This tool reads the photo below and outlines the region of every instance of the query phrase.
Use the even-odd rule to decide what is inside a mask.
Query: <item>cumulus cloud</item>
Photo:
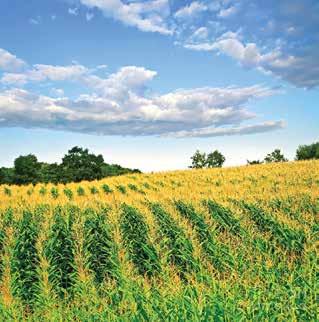
[[[125,3],[120,0],[79,0],[82,4],[90,8],[97,8],[103,12],[105,16],[114,18],[116,20],[120,21],[126,25],[133,26],[143,31],[156,32],[163,34],[171,35],[174,32],[168,28],[166,21],[166,17],[170,14],[170,8],[168,0],[153,0],[145,2],[139,2]]]
[[[43,128],[104,135],[128,135],[139,136],[143,135],[196,136],[203,136],[222,135],[227,127],[228,134],[256,133],[277,128],[279,123],[267,123],[263,128],[260,124],[255,127],[242,125],[246,121],[253,121],[257,116],[246,107],[250,102],[277,94],[278,90],[260,86],[215,88],[209,87],[186,89],[181,89],[160,95],[149,91],[149,83],[157,76],[157,72],[143,67],[133,66],[125,66],[105,77],[99,76],[95,73],[107,65],[98,66],[91,69],[77,63],[69,66],[57,66],[37,64],[16,73],[4,72],[1,82],[7,86],[0,93],[0,126],[10,127]],[[86,88],[85,94],[80,95],[74,99],[69,98],[63,90],[52,85],[61,81],[75,82]],[[47,85],[51,86],[50,96],[38,94],[18,87],[32,83],[33,87]]]
[[[15,71],[20,69],[26,66],[26,63],[22,60],[16,57],[16,56],[5,50],[0,48],[0,69],[7,71]]]
[[[89,95],[83,95],[74,101],[68,98],[53,98],[42,95],[37,95],[22,89],[11,89],[0,93],[0,110],[1,126],[11,127],[42,128],[105,135],[130,135],[137,136],[146,135],[193,136],[203,136],[242,134],[249,134],[268,131],[279,127],[278,123],[269,123],[262,127],[260,125],[228,130],[227,134],[222,126],[229,125],[238,125],[247,120],[253,120],[255,116],[242,106],[250,100],[269,95],[271,91],[265,88],[251,87],[253,88],[207,88],[188,90],[182,90],[161,96],[147,97],[139,96],[134,90],[130,90],[126,93],[122,93],[123,97],[117,95],[116,91],[105,96]]]
[[[279,78],[289,82],[298,87],[311,88],[319,86],[319,66],[316,62],[316,57],[312,51],[306,53],[301,57],[285,54],[280,49],[276,49],[263,53],[261,51],[255,43],[249,43],[245,44],[237,38],[236,33],[228,32],[224,34],[214,42],[207,42],[187,43],[183,46],[188,49],[199,51],[217,51],[225,54],[231,57],[240,63],[242,66],[250,68],[256,68],[266,73],[272,74]]]
[[[9,85],[23,85],[29,82],[42,82],[47,80],[56,81],[62,81],[66,80],[77,79],[88,72],[88,69],[81,65],[59,66],[48,65],[40,64],[35,64],[33,68],[22,73],[4,73],[0,81],[2,84]]]

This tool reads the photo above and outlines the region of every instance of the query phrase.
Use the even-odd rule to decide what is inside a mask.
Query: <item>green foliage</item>
[[[66,197],[70,200],[74,199],[73,198],[73,191],[71,189],[67,188],[66,187],[63,191]]]
[[[59,164],[55,163],[50,164],[42,162],[39,177],[39,182],[48,183],[52,183],[57,184],[64,181],[62,170],[62,168]]]
[[[5,229],[7,225],[7,223],[3,222],[2,227],[0,229],[0,277],[1,279],[4,268],[3,258],[4,252],[4,247],[7,236],[5,232]],[[5,214],[1,214],[2,216]]]
[[[206,155],[205,153],[201,153],[198,149],[192,157],[191,156],[192,164],[190,167],[190,168],[194,168],[197,169],[205,167],[206,163]]]
[[[247,160],[247,165],[258,165],[263,164],[263,161],[257,160]]]
[[[274,239],[283,247],[289,251],[294,252],[298,254],[302,253],[304,249],[304,245],[306,241],[305,233],[300,230],[297,231],[290,228],[283,224],[278,223],[273,217],[268,214],[261,208],[255,205],[247,203],[243,201],[239,204],[249,213],[250,217],[255,223],[258,229],[262,232],[267,232],[271,233],[273,239]]]
[[[102,191],[103,189],[104,193],[108,194],[113,192],[113,191],[107,184],[103,184],[102,187]]]
[[[51,194],[54,199],[57,199],[59,196],[59,192],[57,187],[52,187],[51,190]]]
[[[195,230],[199,241],[205,254],[214,266],[218,270],[222,271],[230,267],[234,264],[228,248],[224,245],[214,240],[211,230],[209,226],[204,220],[201,214],[197,213],[192,205],[179,200],[175,202],[175,205],[180,214],[187,219]]]
[[[78,196],[84,196],[85,195],[85,191],[83,187],[82,186],[78,186],[77,191]]]
[[[63,208],[58,207],[55,209],[54,222],[51,228],[48,240],[46,241],[44,253],[50,265],[49,268],[49,280],[56,293],[62,298],[70,293],[75,282],[76,276],[76,272],[74,256],[74,242],[72,236],[72,231],[73,213],[71,208],[67,214],[63,213]],[[67,220],[64,218],[68,215]]]
[[[207,155],[206,162],[206,167],[211,168],[222,167],[226,159],[225,158],[218,150],[215,150]]]
[[[14,164],[14,179],[15,183],[19,184],[23,184],[36,183],[39,181],[39,174],[41,166],[41,165],[38,161],[36,156],[32,154],[30,154],[26,156],[21,156],[15,159]]]
[[[121,192],[122,194],[126,194],[126,187],[122,185],[117,185],[116,187],[120,193]]]
[[[205,206],[208,208],[209,212],[212,217],[216,222],[220,230],[223,231],[227,230],[231,232],[231,233],[235,235],[240,236],[244,235],[245,233],[241,227],[239,222],[233,215],[231,211],[227,208],[226,208],[212,200],[208,200],[204,202]]]
[[[0,184],[35,184],[40,182],[45,183],[51,183],[56,184],[60,183],[77,182],[84,180],[90,181],[103,178],[104,177],[121,175],[131,173],[142,173],[137,169],[128,169],[115,164],[111,165],[105,163],[102,155],[96,155],[89,153],[88,149],[84,149],[76,146],[69,150],[67,154],[63,158],[61,164],[53,163],[38,162],[37,157],[32,154],[16,158],[14,162],[14,168],[10,168],[0,167]]]
[[[226,160],[222,153],[221,153],[217,150],[214,151],[206,155],[206,153],[201,153],[198,149],[192,157],[191,156],[192,164],[189,168],[195,168],[197,169],[206,167],[207,168],[211,168],[222,167],[222,166]]]
[[[35,300],[39,284],[38,268],[39,264],[39,257],[37,252],[36,245],[38,234],[38,227],[36,226],[36,222],[33,218],[31,212],[25,211],[21,220],[18,224],[18,228],[15,237],[15,243],[12,254],[11,269],[13,277],[13,291],[16,296],[20,297],[24,304],[31,306]]]
[[[94,194],[92,195],[97,194],[99,193],[99,191],[95,186],[91,186],[90,189],[91,194]]]
[[[138,191],[138,188],[135,184],[129,183],[128,186],[129,189],[133,191]]]
[[[186,278],[186,274],[198,269],[198,264],[195,260],[193,256],[193,247],[191,242],[186,236],[184,232],[164,209],[157,203],[151,203],[150,206],[152,213],[153,213],[158,224],[158,231],[159,235],[163,238],[163,242],[169,251],[168,258],[169,262],[176,266],[179,271],[179,275],[184,279]]]
[[[11,189],[7,187],[4,187],[4,194],[8,196],[11,196],[12,194]]]
[[[297,150],[296,153],[296,160],[304,160],[319,159],[319,142],[314,143],[309,145],[300,145]]]
[[[13,184],[14,182],[14,169],[12,168],[1,167],[0,170],[0,184]]]
[[[90,180],[100,179],[103,177],[102,172],[102,167],[104,163],[103,155],[96,155],[89,153],[88,149],[84,149],[79,147],[74,147],[69,150],[67,154],[63,157],[61,166],[63,172],[63,176],[67,182],[79,182],[85,180]]]
[[[149,240],[148,233],[148,229],[147,225],[144,220],[142,214],[136,209],[123,203],[121,207],[121,213],[120,226],[124,245],[126,248],[129,255],[130,259],[138,270],[139,274],[144,275],[151,276],[158,273],[160,270],[160,265],[158,257],[154,247],[152,245]]]
[[[135,173],[141,173],[141,171],[137,169],[134,169],[124,168],[119,165],[115,164],[104,164],[102,167],[102,173],[103,177],[117,176],[126,174]]]
[[[88,209],[83,214],[87,218],[84,224],[84,245],[83,245],[87,261],[87,266],[94,274],[96,283],[100,284],[107,278],[118,279],[118,267],[117,250],[111,236],[110,229],[106,221],[105,213],[99,214],[92,210]]]
[[[42,186],[39,191],[40,195],[44,196],[45,194],[46,196],[47,190],[44,186],[43,186]]]
[[[280,149],[275,149],[274,151],[268,154],[267,155],[264,160],[266,164],[267,163],[282,162],[286,162],[288,161],[281,152]]]

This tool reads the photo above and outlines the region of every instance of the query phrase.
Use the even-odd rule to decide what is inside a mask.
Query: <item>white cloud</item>
[[[206,27],[201,27],[197,29],[196,29],[192,35],[191,38],[193,40],[202,40],[207,38],[209,34],[208,28]]]
[[[191,18],[195,16],[204,11],[208,10],[208,7],[203,3],[196,1],[195,1],[190,4],[190,5],[183,7],[177,11],[174,15],[177,19],[186,19]]]
[[[64,90],[59,88],[52,88],[50,92],[51,95],[55,97],[63,97],[64,95]]]
[[[30,81],[34,82],[53,81],[62,81],[66,80],[77,79],[84,74],[88,73],[88,69],[81,65],[59,66],[36,64],[33,69],[27,70],[23,73],[5,73],[1,79],[1,83],[8,85],[12,84],[17,85],[23,85]]]
[[[79,9],[75,7],[76,8],[70,8],[69,7],[68,12],[70,15],[77,16],[79,13]]]
[[[238,9],[236,6],[231,6],[225,9],[221,9],[218,15],[219,17],[224,18],[228,18],[228,17],[232,16],[237,13]]]
[[[16,57],[16,56],[5,50],[0,48],[0,70],[9,71],[13,71],[18,70],[26,66],[26,63],[22,60]]]
[[[1,126],[13,126],[43,128],[106,135],[131,135],[135,136],[146,135],[159,135],[181,136],[179,135],[204,136],[219,135],[224,132],[223,126],[230,127],[233,134],[250,133],[261,131],[262,126],[252,127],[242,127],[242,122],[255,119],[256,115],[248,110],[246,106],[252,101],[276,94],[280,91],[261,86],[214,88],[209,87],[189,89],[181,89],[162,95],[149,93],[148,83],[153,80],[157,72],[143,67],[133,66],[126,66],[103,78],[94,73],[100,69],[107,67],[105,65],[90,69],[78,63],[67,66],[57,66],[37,64],[19,73],[5,73],[0,81],[9,88],[0,92],[0,110]],[[32,82],[34,86],[38,83],[42,84],[49,82],[51,86],[57,81],[72,81],[87,87],[86,93],[75,99],[69,99],[62,89],[53,87],[50,93],[53,97],[36,94],[26,90],[16,88],[16,86]],[[269,123],[263,130],[267,131],[270,127]]]
[[[166,18],[170,13],[170,8],[168,0],[155,0],[144,2],[134,2],[126,4],[119,0],[79,0],[82,4],[90,8],[98,8],[103,12],[105,16],[112,17],[116,20],[120,21],[127,25],[136,27],[142,31],[156,32],[169,35],[173,33],[173,31],[169,29],[166,23]]]
[[[272,74],[279,78],[292,83],[298,87],[311,88],[319,86],[319,67],[316,63],[315,53],[311,51],[309,53],[305,52],[302,58],[297,56],[284,54],[281,49],[275,49],[263,54],[255,43],[249,43],[245,44],[237,38],[239,33],[228,32],[221,35],[215,42],[206,42],[188,43],[184,44],[185,48],[198,51],[216,51],[220,53],[223,53],[239,62],[242,66],[250,68],[255,68],[267,74]]]
[[[235,127],[231,127],[213,128],[210,127],[197,130],[187,131],[181,131],[173,134],[176,138],[197,137],[215,137],[220,136],[243,135],[247,135],[252,134],[263,133],[281,129],[285,128],[285,123],[282,121],[269,121],[271,122],[266,122],[258,124]]]

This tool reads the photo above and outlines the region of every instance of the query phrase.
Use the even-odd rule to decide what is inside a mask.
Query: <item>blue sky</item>
[[[193,153],[197,148],[207,152],[218,149],[226,155],[227,165],[245,164],[246,159],[262,158],[275,148],[281,148],[291,160],[299,144],[310,143],[319,139],[318,121],[319,117],[319,3],[314,0],[251,1],[213,0],[184,1],[174,0],[125,1],[121,0],[1,0],[0,8],[0,165],[9,166],[19,154],[35,153],[41,161],[59,161],[67,149],[75,145],[87,147],[97,153],[102,153],[106,161],[149,171],[186,168]]]

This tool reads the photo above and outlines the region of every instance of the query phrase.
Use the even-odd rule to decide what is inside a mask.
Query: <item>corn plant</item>
[[[244,230],[241,227],[239,221],[233,215],[231,211],[227,208],[226,208],[212,200],[208,200],[203,203],[207,206],[209,212],[212,217],[216,222],[220,230],[223,231],[227,230],[231,232],[231,233],[235,235],[240,236],[245,234]]]
[[[114,191],[108,186],[110,185],[104,184],[103,183],[102,188],[103,192],[107,194],[111,193]]]
[[[83,187],[81,186],[80,185],[77,189],[77,192],[78,196],[84,196],[85,195],[85,191]]]
[[[175,205],[180,214],[190,222],[192,226],[195,230],[199,241],[202,247],[203,251],[210,261],[218,270],[222,271],[230,267],[234,264],[228,248],[214,239],[210,227],[204,220],[202,215],[197,213],[192,205],[179,200],[175,202]]]
[[[121,213],[120,226],[122,233],[123,242],[126,248],[130,258],[140,274],[143,275],[151,276],[158,273],[160,270],[160,266],[158,256],[154,248],[150,242],[148,235],[148,229],[147,225],[144,220],[142,214],[136,209],[123,203],[121,207]]]
[[[86,255],[88,268],[94,273],[96,284],[101,284],[105,279],[109,278],[118,279],[118,268],[117,249],[112,238],[109,227],[106,221],[106,217],[104,213],[96,213],[93,209],[88,209],[83,213],[87,218],[84,224],[84,250]]]
[[[74,242],[72,236],[72,217],[69,217],[69,220],[66,220],[63,213],[63,209],[60,207],[55,208],[54,222],[51,228],[49,236],[45,246],[45,255],[47,258],[50,265],[49,270],[49,280],[58,295],[63,298],[70,292],[75,282],[76,275],[76,271],[74,257]]]
[[[51,194],[53,199],[57,199],[59,196],[59,192],[57,188],[56,187],[52,187],[51,190]]]
[[[198,269],[198,264],[195,260],[193,256],[193,247],[191,241],[188,239],[183,231],[171,217],[162,207],[159,203],[151,203],[150,208],[155,217],[158,224],[158,232],[160,236],[164,239],[165,245],[169,251],[168,259],[171,264],[175,265],[178,270],[181,277],[186,279],[186,273],[189,273]]]
[[[241,203],[243,209],[247,211],[250,217],[255,223],[258,229],[262,232],[269,232],[272,234],[272,238],[276,240],[280,245],[290,251],[298,253],[302,253],[306,239],[305,234],[302,230],[297,231],[290,228],[285,225],[278,222],[261,208],[253,204],[249,204],[243,201]]]
[[[118,191],[122,193],[122,194],[126,194],[126,187],[122,185],[117,185],[116,187]]]
[[[66,197],[70,200],[74,199],[73,198],[73,191],[71,189],[67,188],[66,187],[63,191]]]
[[[39,256],[37,252],[36,245],[39,230],[31,212],[27,211],[24,211],[22,219],[18,224],[18,228],[15,235],[15,242],[12,254],[11,270],[13,277],[13,288],[14,294],[20,298],[25,305],[32,306],[36,298],[39,280],[38,272],[37,272],[39,264]]]

